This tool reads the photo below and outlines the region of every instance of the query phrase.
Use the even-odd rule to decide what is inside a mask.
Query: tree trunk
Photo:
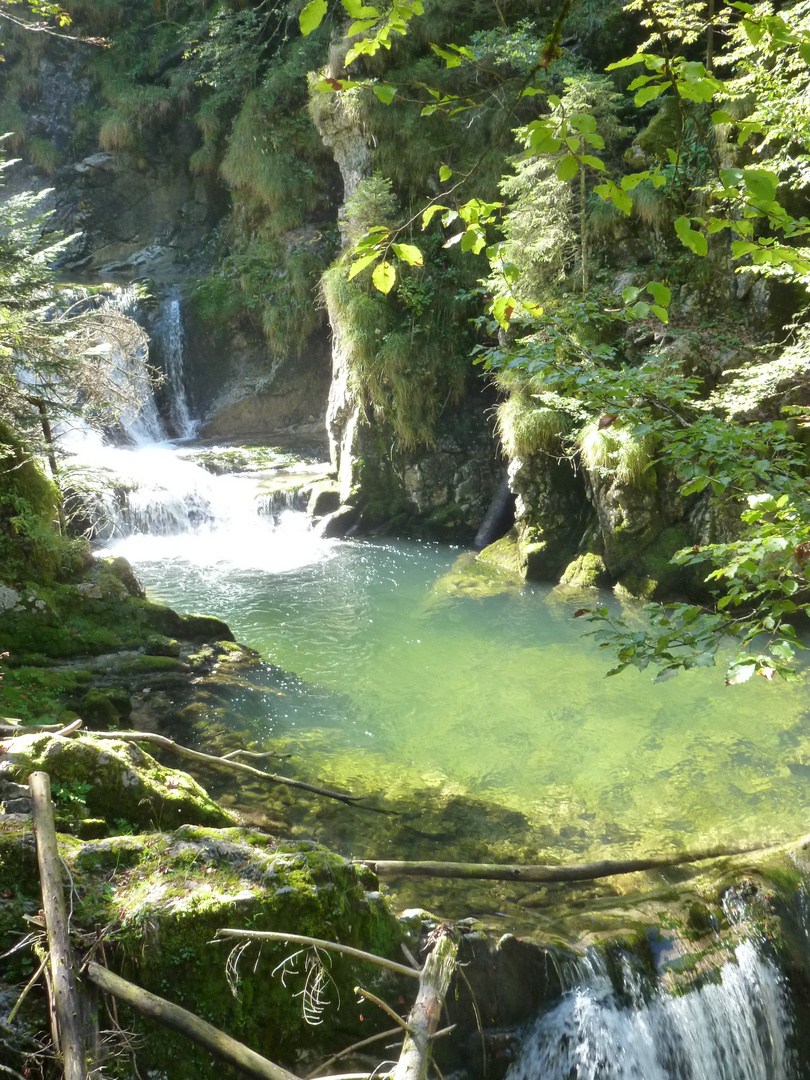
[[[51,977],[64,1075],[64,1080],[86,1080],[82,1014],[69,939],[62,878],[50,792],[50,779],[47,773],[35,772],[29,778],[32,806],[32,813],[50,958]]]
[[[430,1058],[432,1037],[436,1031],[455,967],[457,946],[447,928],[439,928],[437,941],[422,970],[417,998],[408,1016],[408,1030],[399,1060],[393,1075],[393,1080],[426,1080],[428,1066]]]

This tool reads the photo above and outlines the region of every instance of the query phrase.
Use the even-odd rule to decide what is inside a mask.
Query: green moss
[[[490,563],[504,568],[518,575],[522,574],[523,567],[521,561],[517,529],[513,528],[507,535],[484,548],[478,553],[477,558],[480,562]]]
[[[565,569],[560,579],[560,584],[582,588],[604,588],[609,586],[611,579],[601,555],[593,553],[586,553],[576,557]]]

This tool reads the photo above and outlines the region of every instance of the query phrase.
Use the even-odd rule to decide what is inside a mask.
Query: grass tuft
[[[582,464],[590,473],[603,477],[610,477],[619,482],[633,485],[639,483],[652,462],[653,443],[650,437],[637,438],[630,429],[615,424],[605,428],[599,429],[599,420],[594,419],[581,430],[577,438]]]

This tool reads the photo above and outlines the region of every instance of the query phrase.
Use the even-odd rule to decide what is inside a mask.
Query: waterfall
[[[622,993],[618,995],[603,966],[591,956],[578,966],[573,984],[556,1005],[540,1017],[524,1041],[520,1055],[507,1074],[507,1080],[794,1080],[797,1065],[790,1047],[793,1025],[783,978],[773,963],[761,956],[751,940],[737,946],[733,957],[721,967],[718,981],[678,995],[644,979],[625,964]]]
[[[196,433],[198,423],[191,418],[187,397],[184,374],[184,355],[185,345],[182,322],[181,303],[178,289],[174,287],[162,306],[158,327],[166,379],[166,384],[169,395],[169,420],[177,438],[184,439],[192,438]]]

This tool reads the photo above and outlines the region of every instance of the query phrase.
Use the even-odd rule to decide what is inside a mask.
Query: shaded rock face
[[[567,461],[559,461],[547,455],[536,455],[526,460],[516,458],[510,462],[508,474],[509,486],[515,496],[517,536],[521,568],[526,577],[535,580],[552,580],[557,578],[578,548],[588,523],[588,509],[583,481]]]

